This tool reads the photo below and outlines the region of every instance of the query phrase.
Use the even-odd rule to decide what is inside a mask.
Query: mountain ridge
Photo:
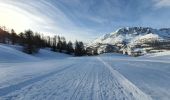
[[[141,46],[140,49],[142,49],[148,47],[155,47],[151,49],[156,50],[155,48],[163,50],[168,47],[168,51],[169,49],[169,45],[167,45],[163,47],[160,48],[162,42],[163,43],[169,44],[170,38],[170,28],[166,28],[156,29],[149,27],[123,27],[125,28],[120,28],[114,32],[107,34],[104,35],[100,37],[95,40],[90,44],[87,47],[87,51],[91,52],[91,54],[93,50],[93,53],[95,48],[96,50],[94,51],[100,54],[101,53],[116,52],[120,52],[125,53],[125,52],[129,55],[131,55],[127,49],[136,49],[136,46]],[[145,52],[149,49],[145,50],[141,50],[142,54],[148,52]],[[92,51],[88,50],[91,49]],[[151,45],[153,46],[148,46]],[[137,51],[139,51],[138,49]]]

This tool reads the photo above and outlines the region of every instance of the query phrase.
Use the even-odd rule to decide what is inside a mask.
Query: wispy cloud
[[[159,8],[166,7],[170,7],[170,0],[154,0],[155,2],[155,7]]]
[[[10,28],[14,28],[18,30],[18,31],[22,31],[26,29],[32,29],[39,32],[50,33],[57,34],[65,36],[69,39],[75,40],[78,39],[82,39],[84,40],[82,36],[87,37],[88,34],[89,36],[91,32],[95,32],[93,30],[80,28],[75,25],[73,21],[72,21],[56,6],[51,3],[44,0],[34,1],[36,0],[26,0],[28,1],[23,0],[19,1],[20,0],[9,0],[7,1],[0,1],[1,2],[0,7],[0,19],[1,25],[4,25]],[[89,40],[91,39],[87,39],[85,40]]]
[[[74,40],[77,39],[87,41],[91,40],[100,35],[110,32],[119,27],[134,26],[147,26],[159,28],[162,27],[166,27],[170,26],[170,22],[168,16],[170,16],[169,12],[170,8],[170,0],[0,0],[0,20],[1,24],[14,28],[20,31],[28,28],[32,29],[36,31],[48,33],[59,34],[65,36],[70,39]]]

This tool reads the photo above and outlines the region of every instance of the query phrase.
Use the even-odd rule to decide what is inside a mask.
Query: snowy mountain
[[[169,42],[170,44],[170,28],[155,29],[147,27],[128,27],[124,28],[121,28],[119,29],[115,32],[108,34],[102,36],[93,41],[92,43],[88,45],[87,49],[95,51],[99,53],[110,52],[120,52],[126,54],[133,55],[135,51],[135,53],[139,53],[140,52],[142,54],[150,52],[154,52],[154,50],[159,51],[164,50],[168,50],[170,47]],[[89,52],[91,52],[90,50]],[[92,49],[89,49],[90,48]]]

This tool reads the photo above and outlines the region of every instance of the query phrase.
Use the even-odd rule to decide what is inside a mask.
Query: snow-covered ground
[[[147,55],[142,57],[138,57],[134,58],[135,57],[119,56],[105,56],[105,54],[102,58],[105,62],[112,66],[112,68],[116,70],[120,73],[135,85],[144,92],[148,95],[149,95],[155,100],[169,100],[170,96],[170,64],[169,60],[170,58],[170,54],[167,52],[163,53],[159,53]]]
[[[169,60],[170,56],[166,51],[166,55],[160,54],[147,55],[147,56],[135,58],[119,54],[106,54],[94,57],[72,57],[64,54],[56,53],[50,51],[46,49],[41,49],[39,54],[33,55],[28,55],[23,53],[16,48],[12,46],[0,45],[0,100],[152,100],[169,100],[170,96],[170,64]]]

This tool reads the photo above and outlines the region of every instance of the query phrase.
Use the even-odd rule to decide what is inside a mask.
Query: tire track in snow
[[[82,84],[82,87],[79,89],[79,91],[76,97],[76,100],[77,98],[80,100],[84,98],[82,96],[87,96],[88,99],[90,99],[92,93],[89,95],[89,92],[92,91],[92,88],[90,88],[92,85],[91,84],[93,80],[90,79],[93,77],[94,66],[91,66],[90,71],[88,71],[89,72],[84,82],[84,84]],[[84,92],[84,91],[87,91],[90,88],[90,90],[88,92]],[[84,92],[83,95],[82,95],[82,91]],[[89,65],[91,65],[91,63]],[[90,66],[87,66],[90,67]],[[81,90],[83,90],[81,91]],[[78,97],[79,96],[79,98]],[[87,95],[86,95],[87,94]],[[86,97],[85,97],[86,98]]]
[[[97,77],[98,74],[96,66],[95,67],[93,63],[94,69],[93,75],[92,78],[93,76],[92,81],[91,92],[91,96],[90,100],[99,100],[99,94],[98,93],[99,91],[98,88],[99,90],[98,86],[99,88],[98,83],[98,75]]]
[[[51,72],[47,74],[36,77],[25,81],[17,84],[6,87],[0,89],[0,96],[4,96],[17,90],[19,90],[24,87],[37,82],[43,80],[43,79],[51,76],[55,74],[63,71],[72,67],[74,64],[70,64],[72,65],[69,65],[63,68],[57,70],[53,72]]]
[[[70,100],[81,100],[80,96],[81,97],[82,96],[81,93],[82,92],[86,90],[85,88],[89,88],[87,87],[91,84],[88,84],[89,81],[92,75],[94,70],[93,71],[94,67],[95,66],[91,66],[91,61],[90,61],[81,67],[86,68],[85,70],[86,70],[85,74],[84,75],[76,87],[71,97],[70,96]],[[88,99],[90,97],[88,94]],[[85,96],[85,95],[86,94],[82,95]]]
[[[27,99],[30,100],[56,100],[68,99],[69,96],[67,95],[65,89],[70,89],[75,86],[69,86],[71,85],[70,82],[74,82],[76,77],[70,77],[71,75],[76,74],[80,72],[77,66],[81,65],[82,63],[80,62],[75,64],[74,65],[74,66],[54,75],[53,75],[42,80],[33,84],[31,84],[27,87],[15,92],[16,93],[10,94],[2,98],[4,100],[8,99],[9,100]],[[45,92],[40,92],[43,91]],[[24,99],[23,97],[24,94]],[[64,94],[66,95],[63,95]],[[62,96],[62,99],[61,98]]]
[[[93,88],[97,90],[97,95],[96,93],[97,98],[96,96],[97,99],[94,100],[99,100],[99,95],[100,97],[99,93],[99,91],[101,95],[101,93],[99,83],[98,75],[98,71],[95,76],[96,76],[95,79],[95,88]]]
[[[86,72],[80,81],[75,89],[75,90],[70,98],[70,100],[77,100],[73,98],[75,97],[74,96],[76,95],[76,93],[80,87],[81,85],[81,84],[85,78],[87,74],[87,72]]]
[[[102,81],[103,81],[103,74],[104,72],[102,71],[102,73],[101,73],[101,84],[100,83],[98,83],[99,84],[99,91],[100,91],[100,99],[103,100],[103,95],[102,92],[103,91],[101,85],[103,84]],[[98,80],[98,82],[100,81]],[[98,74],[99,75],[99,74]],[[99,77],[99,76],[98,77]]]
[[[74,86],[75,80],[74,78],[66,80],[63,81],[61,86],[60,87],[62,86],[63,88],[65,85],[65,89],[70,88]],[[60,91],[62,90],[58,89],[58,87],[52,91],[51,92],[49,95],[48,93],[49,97],[48,95],[47,100],[55,100],[53,96],[54,94],[55,96],[58,92],[62,92]],[[74,66],[74,69],[71,69],[70,67],[69,72],[71,72],[73,74],[75,74],[73,73],[79,70]],[[62,77],[67,77],[67,72],[64,73],[66,74]],[[74,71],[74,72],[71,71],[75,70]],[[58,83],[57,85],[59,85]],[[79,65],[79,64],[78,63],[78,65]],[[58,77],[58,76],[57,75],[57,77]],[[74,80],[74,81],[73,82],[73,80]]]
[[[48,94],[47,98],[46,98],[47,100],[54,100],[53,96],[56,95],[57,93],[60,92],[60,90],[62,87],[66,87],[68,85],[68,83],[70,83],[70,80],[66,80],[65,78],[64,81],[62,81],[62,83],[61,83],[62,85],[56,84],[57,85],[57,88],[56,88],[50,91],[50,93]],[[58,80],[62,78],[57,75],[57,76],[53,76],[57,78],[55,80]],[[66,77],[67,72],[65,72],[62,75],[65,75],[63,77]],[[70,67],[69,71],[72,70]],[[71,81],[72,83],[71,84],[73,84],[74,81],[73,82]],[[74,68],[73,70],[75,70]],[[49,84],[49,83],[46,83]],[[60,86],[58,87],[58,86]],[[73,67],[72,67],[73,68]],[[49,80],[50,81],[50,80]],[[59,88],[60,88],[60,89]]]

